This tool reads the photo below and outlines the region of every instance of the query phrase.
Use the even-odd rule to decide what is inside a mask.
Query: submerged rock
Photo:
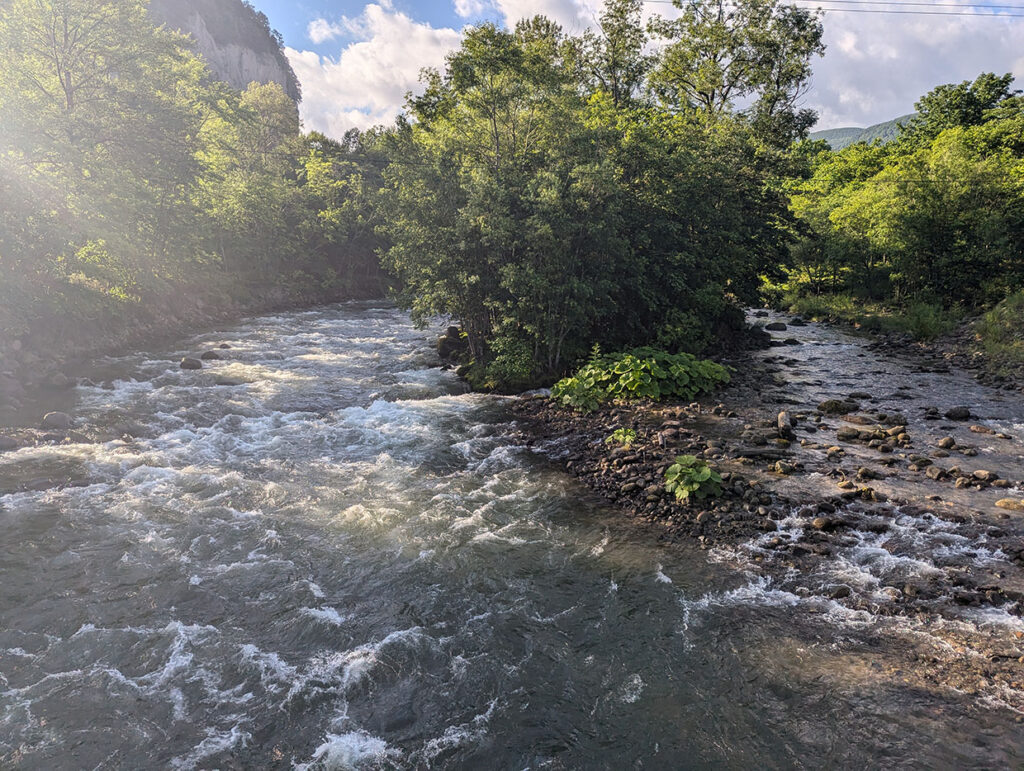
[[[216,360],[222,360],[223,356],[215,351],[211,350],[203,353],[200,358],[205,361]]]
[[[971,418],[972,416],[971,410],[967,407],[963,406],[957,406],[946,411],[945,416],[948,420],[965,421]]]
[[[55,411],[46,414],[43,418],[41,424],[42,428],[47,429],[65,431],[70,429],[72,425],[72,417],[66,413]]]
[[[5,452],[14,450],[19,448],[19,442],[13,438],[4,435],[0,435],[0,452]]]
[[[202,362],[198,359],[186,357],[180,361],[180,368],[183,370],[199,370],[203,368]]]
[[[850,400],[831,399],[821,402],[818,406],[818,410],[825,414],[830,414],[843,415],[858,411],[861,407],[857,402]]]

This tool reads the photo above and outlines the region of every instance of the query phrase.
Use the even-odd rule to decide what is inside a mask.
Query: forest
[[[509,31],[487,24],[469,29],[442,71],[429,71],[394,125],[333,139],[302,129],[294,101],[277,85],[253,84],[240,93],[213,79],[185,37],[153,24],[143,0],[40,2],[13,0],[0,10],[0,322],[6,337],[30,335],[59,317],[64,329],[107,328],[191,294],[212,301],[278,287],[296,301],[381,295],[388,290],[421,321],[445,315],[459,325],[467,351],[464,372],[477,387],[513,390],[553,382],[600,350],[620,352],[646,345],[671,354],[699,354],[731,344],[742,325],[742,306],[767,300],[811,313],[872,306],[895,318],[911,317],[920,336],[938,334],[956,318],[992,307],[1024,287],[1024,104],[1008,75],[982,74],[972,82],[939,86],[919,100],[916,113],[893,142],[857,143],[837,152],[806,137],[817,116],[801,107],[814,61],[823,51],[821,14],[772,0],[680,2],[681,16],[641,23],[641,0],[607,0],[597,30],[573,37],[542,16],[522,21]]]

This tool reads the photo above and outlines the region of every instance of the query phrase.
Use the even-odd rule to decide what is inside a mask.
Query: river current
[[[472,768],[523,769],[849,766],[854,764],[962,767],[1020,762],[1021,726],[945,694],[909,690],[880,672],[885,653],[865,625],[825,601],[812,605],[694,547],[662,542],[586,492],[539,449],[517,443],[508,398],[468,394],[453,374],[438,368],[430,330],[416,330],[399,310],[363,303],[258,318],[166,348],[102,361],[75,393],[75,420],[120,439],[31,447],[0,457],[0,766],[32,769],[183,768]],[[177,360],[224,344],[224,358],[195,373],[178,369]]]

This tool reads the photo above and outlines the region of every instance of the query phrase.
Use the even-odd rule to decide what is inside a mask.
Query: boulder
[[[11,437],[0,435],[0,452],[5,452],[15,450],[20,446],[18,441]]]
[[[785,331],[787,328],[787,324],[780,322],[772,322],[765,325],[764,329],[768,331]]]
[[[46,414],[43,418],[41,424],[42,428],[46,429],[64,431],[69,430],[72,425],[72,417],[66,413],[54,411]]]
[[[223,356],[215,351],[211,350],[203,353],[200,357],[200,359],[205,361],[218,360],[222,360]]]
[[[203,368],[202,362],[198,359],[186,357],[180,361],[180,368],[183,370],[199,370]]]
[[[858,411],[861,406],[856,402],[848,400],[831,399],[822,402],[818,406],[818,410],[825,414],[843,415]]]
[[[1006,498],[997,501],[995,505],[1000,508],[1007,510],[1019,512],[1024,511],[1024,500],[1011,498]]]
[[[794,317],[789,321],[789,325],[795,327],[802,327],[807,326],[806,321],[799,317]]]
[[[841,426],[837,431],[837,440],[842,441],[853,441],[858,439],[860,435],[859,429],[849,426]]]
[[[972,416],[970,409],[964,406],[958,406],[950,409],[945,412],[945,417],[950,420],[959,421],[965,421],[971,418]]]
[[[948,450],[954,449],[956,446],[955,438],[948,436],[942,438],[937,442],[937,446],[941,449]]]
[[[218,346],[218,348],[223,350],[227,350],[232,348],[232,346],[226,343],[223,343]]]

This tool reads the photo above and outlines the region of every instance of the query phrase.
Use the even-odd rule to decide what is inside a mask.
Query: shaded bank
[[[0,424],[20,424],[35,421],[46,411],[65,401],[82,365],[100,354],[116,353],[138,347],[152,346],[200,329],[241,320],[247,316],[274,311],[298,310],[341,300],[380,297],[387,291],[381,276],[371,276],[357,286],[341,286],[309,277],[268,283],[210,269],[199,281],[178,284],[164,294],[150,293],[147,297],[130,303],[83,290],[78,294],[66,295],[68,287],[62,286],[59,307],[39,307],[48,293],[36,287],[24,309],[12,304],[0,309]]]

